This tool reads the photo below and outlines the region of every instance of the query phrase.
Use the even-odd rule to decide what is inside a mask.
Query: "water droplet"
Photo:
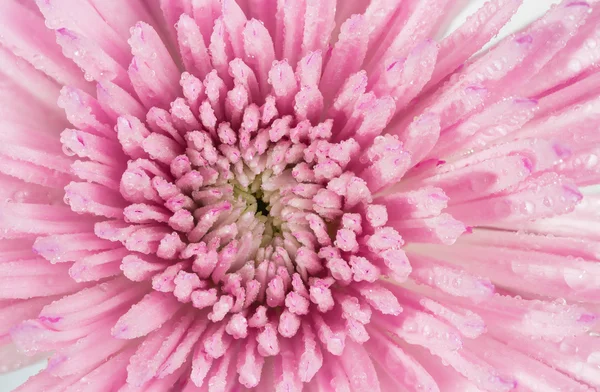
[[[583,66],[581,62],[577,59],[573,59],[569,62],[568,66],[569,70],[573,71],[574,72],[579,72],[582,70]]]
[[[587,169],[591,169],[597,166],[599,161],[598,156],[594,154],[590,154],[587,159],[585,165]]]
[[[521,206],[521,212],[524,214],[528,215],[532,215],[536,212],[535,211],[536,208],[534,203],[530,201],[525,201]]]
[[[566,341],[564,341],[560,343],[559,348],[560,351],[565,354],[573,354],[577,352],[577,347],[573,345]]]
[[[597,42],[596,40],[592,38],[588,38],[585,42],[585,43],[588,48],[593,49],[597,47]]]

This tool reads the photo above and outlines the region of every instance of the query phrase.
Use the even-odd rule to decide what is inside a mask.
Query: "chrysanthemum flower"
[[[0,343],[13,343],[28,355],[49,353],[48,367],[17,390],[22,392],[193,391],[582,391],[600,387],[600,350],[594,313],[600,309],[600,196],[585,188],[600,182],[600,28],[600,4],[566,0],[526,29],[475,55],[515,13],[522,0],[491,0],[452,34],[437,40],[439,30],[453,14],[457,2],[448,0],[161,0],[1,0],[0,11]]]

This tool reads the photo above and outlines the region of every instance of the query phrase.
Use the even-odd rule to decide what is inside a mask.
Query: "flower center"
[[[399,304],[385,289],[373,287],[382,275],[401,281],[411,272],[401,247],[404,243],[398,232],[389,226],[386,206],[375,202],[372,192],[399,181],[411,162],[397,135],[378,136],[390,115],[393,101],[363,93],[358,101],[348,99],[366,87],[367,79],[362,71],[352,76],[334,101],[323,96],[313,75],[321,72],[322,56],[317,52],[299,61],[295,71],[287,61],[274,61],[266,79],[257,82],[252,70],[240,59],[231,60],[229,74],[234,80],[223,80],[215,69],[200,80],[187,72],[180,76],[183,96],[150,108],[143,118],[126,113],[117,118],[116,128],[119,145],[79,130],[67,130],[60,136],[67,153],[83,156],[95,156],[108,161],[103,152],[123,148],[125,158],[114,162],[116,170],[123,170],[120,182],[107,184],[121,195],[106,199],[93,184],[73,183],[65,188],[66,201],[74,211],[99,214],[110,219],[95,224],[95,234],[103,239],[122,243],[128,252],[119,268],[132,281],[151,280],[155,293],[172,293],[176,306],[190,306],[206,311],[210,322],[226,325],[227,333],[237,339],[247,337],[250,327],[258,330],[259,351],[270,356],[278,350],[272,343],[276,331],[286,338],[296,335],[304,318],[311,318],[313,305],[319,310],[313,322],[326,328],[321,315],[333,311],[336,299],[347,303],[345,320],[351,320],[358,302],[345,300],[359,292],[386,314],[399,314]],[[272,85],[272,93],[262,97],[257,94],[260,84]],[[357,324],[357,341],[365,338],[364,330]],[[341,352],[341,346],[332,342],[334,352]]]
[[[255,197],[257,206],[257,214],[260,214],[268,218],[269,214],[268,204],[263,200],[261,196],[256,195]]]

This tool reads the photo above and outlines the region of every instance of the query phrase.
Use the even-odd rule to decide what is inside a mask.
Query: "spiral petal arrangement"
[[[3,0],[0,9],[0,344],[14,343],[25,355],[51,353],[47,368],[19,388],[18,392],[195,391],[355,392],[428,391],[591,391],[600,387],[600,345],[596,315],[600,308],[600,195],[592,186],[600,183],[600,5],[594,1],[563,1],[529,26],[479,53],[518,10],[523,0],[490,0],[449,36],[438,38],[460,2],[448,0],[155,0]],[[22,364],[23,358],[5,355],[0,361],[3,370]]]

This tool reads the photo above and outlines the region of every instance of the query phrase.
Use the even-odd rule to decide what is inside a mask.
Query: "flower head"
[[[13,90],[0,90],[0,100],[7,109],[0,136],[0,180],[6,200],[0,211],[0,342],[12,341],[26,353],[52,352],[47,369],[27,382],[19,391],[235,391],[245,388],[260,391],[438,391],[585,390],[600,386],[595,312],[600,301],[596,196],[588,186],[599,183],[598,139],[600,80],[596,71],[599,7],[592,2],[564,1],[526,29],[510,36],[479,56],[473,56],[512,17],[522,0],[491,0],[447,38],[433,40],[454,5],[448,0],[344,2],[332,0],[165,0],[161,1],[39,0],[35,2],[6,0],[0,7],[0,80]]]

